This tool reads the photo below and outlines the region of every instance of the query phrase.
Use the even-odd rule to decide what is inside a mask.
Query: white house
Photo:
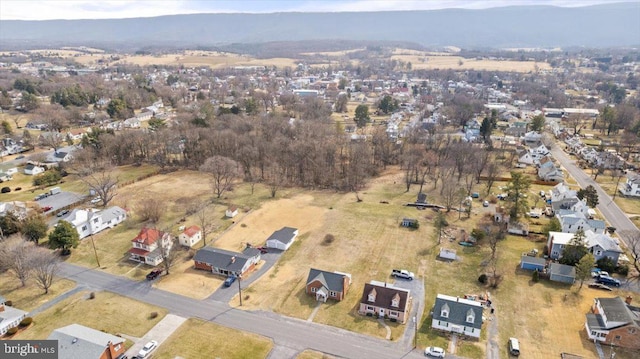
[[[520,163],[528,165],[533,165],[534,163],[534,159],[532,155],[529,151],[525,151],[520,158],[519,156],[518,163]]]
[[[532,143],[540,142],[542,139],[542,135],[536,131],[531,131],[524,134],[524,141],[527,142],[534,142]]]
[[[192,247],[202,239],[202,230],[197,226],[194,225],[187,228],[180,234],[178,238],[181,245],[189,247]]]
[[[283,227],[283,228],[275,232],[267,239],[266,244],[266,248],[273,248],[283,250],[287,250],[293,243],[298,234],[298,229],[289,227]]]
[[[538,177],[543,180],[546,181],[559,182],[563,182],[564,180],[564,176],[563,171],[554,166],[550,166],[548,167],[542,167],[538,169]]]
[[[634,176],[628,176],[626,183],[621,184],[619,190],[623,195],[628,196],[640,197],[640,178],[639,174]]]
[[[31,164],[27,164],[25,167],[24,172],[25,175],[36,175],[44,172],[46,170],[42,167]]]
[[[5,334],[10,328],[18,326],[21,321],[27,316],[27,312],[14,308],[5,304],[6,301],[4,297],[0,296],[0,336]]]
[[[481,333],[483,308],[481,302],[439,294],[438,293],[432,313],[432,328],[448,332],[461,334],[476,338],[479,338]]]
[[[129,118],[123,121],[123,124],[125,128],[140,128],[140,121],[138,118],[134,117],[130,118]]]
[[[80,239],[82,239],[90,235],[95,234],[105,229],[114,227],[125,220],[127,216],[125,210],[117,206],[113,206],[103,210],[93,209],[76,209],[61,219],[70,223],[78,231]]]

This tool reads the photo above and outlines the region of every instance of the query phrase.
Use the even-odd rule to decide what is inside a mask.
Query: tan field
[[[58,278],[54,280],[53,285],[49,289],[49,293],[45,294],[43,289],[39,287],[32,277],[23,288],[20,282],[11,272],[5,272],[0,275],[0,294],[7,300],[12,301],[12,305],[19,309],[30,311],[40,306],[75,287],[75,282],[69,280]]]
[[[327,56],[338,57],[343,56],[347,54],[360,51],[365,50],[365,48],[359,48],[357,49],[346,50],[340,51],[318,52],[301,53],[301,55],[306,55],[311,56],[318,55]]]
[[[473,59],[469,59],[458,56],[402,55],[393,55],[391,59],[401,60],[405,62],[412,62],[412,69],[441,69],[466,70],[504,71],[519,72],[530,72],[540,70],[550,70],[551,66],[545,62],[522,61],[511,61],[507,60],[501,61],[497,60]]]

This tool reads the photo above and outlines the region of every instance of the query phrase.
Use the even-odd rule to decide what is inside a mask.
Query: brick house
[[[308,295],[315,296],[316,300],[326,302],[329,298],[338,301],[343,300],[348,290],[351,283],[351,274],[336,272],[331,272],[310,268],[305,290]]]
[[[56,329],[49,335],[48,340],[58,340],[58,354],[60,358],[71,359],[116,359],[126,352],[125,339],[110,334],[77,324],[70,325]]]
[[[215,274],[220,274],[225,276],[234,275],[243,275],[255,267],[260,260],[260,250],[253,248],[246,248],[242,253],[234,252],[216,248],[208,247],[204,247],[197,251],[193,258],[194,262],[194,268],[209,271]]]
[[[376,281],[372,281],[369,283],[365,284],[358,312],[363,315],[372,316],[377,316],[383,318],[388,317],[391,321],[395,321],[405,324],[410,314],[411,301],[410,290],[396,287],[390,284]]]
[[[605,344],[623,347],[633,349],[640,349],[640,308],[632,305],[632,297],[628,296],[625,301],[621,297],[609,298],[594,298],[594,303],[591,309],[591,313],[586,314],[586,321],[585,326],[589,339]]]
[[[139,233],[132,241],[132,247],[129,251],[131,260],[150,265],[155,266],[163,262],[163,248],[168,253],[172,248],[173,242],[170,234],[151,228],[143,228]]]

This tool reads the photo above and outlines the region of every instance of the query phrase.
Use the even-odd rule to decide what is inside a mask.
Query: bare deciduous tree
[[[227,157],[219,156],[214,156],[207,159],[204,164],[200,167],[200,171],[205,172],[211,175],[211,181],[212,189],[217,198],[220,198],[224,192],[230,189],[234,180],[239,176],[239,166],[237,162]]]
[[[206,237],[209,230],[212,229],[213,219],[211,215],[207,213],[207,207],[205,202],[200,207],[195,214],[199,225],[200,225],[202,233],[202,238],[203,244],[202,248],[206,246]]]
[[[32,257],[33,258],[32,265],[33,274],[37,284],[44,290],[46,295],[53,283],[56,275],[59,269],[59,263],[60,261],[57,255],[51,251],[41,247],[33,248]]]
[[[31,276],[32,273],[34,242],[26,241],[16,235],[7,238],[0,243],[0,268],[10,271],[19,279],[22,286],[24,287]]]
[[[137,212],[139,217],[141,221],[148,221],[157,224],[159,221],[163,213],[164,207],[161,201],[155,198],[151,198],[150,196],[145,196],[145,198],[139,205]]]
[[[178,251],[178,247],[176,238],[172,237],[167,231],[163,231],[168,237],[168,239],[164,240],[164,234],[159,247],[161,251],[161,256],[163,260],[162,264],[168,276],[170,273],[170,268],[174,263],[177,257]]]

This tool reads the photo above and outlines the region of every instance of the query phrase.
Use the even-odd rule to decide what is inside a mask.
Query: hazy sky
[[[268,0],[111,0],[107,1],[89,0],[45,0],[41,1],[19,0],[0,0],[0,20],[88,19],[146,17],[176,14],[248,12],[259,13],[300,11],[305,12],[350,11],[422,10],[450,8],[461,8],[476,9],[514,5],[550,5],[570,7],[619,2],[638,2],[638,0],[315,0],[282,0],[278,1]]]

